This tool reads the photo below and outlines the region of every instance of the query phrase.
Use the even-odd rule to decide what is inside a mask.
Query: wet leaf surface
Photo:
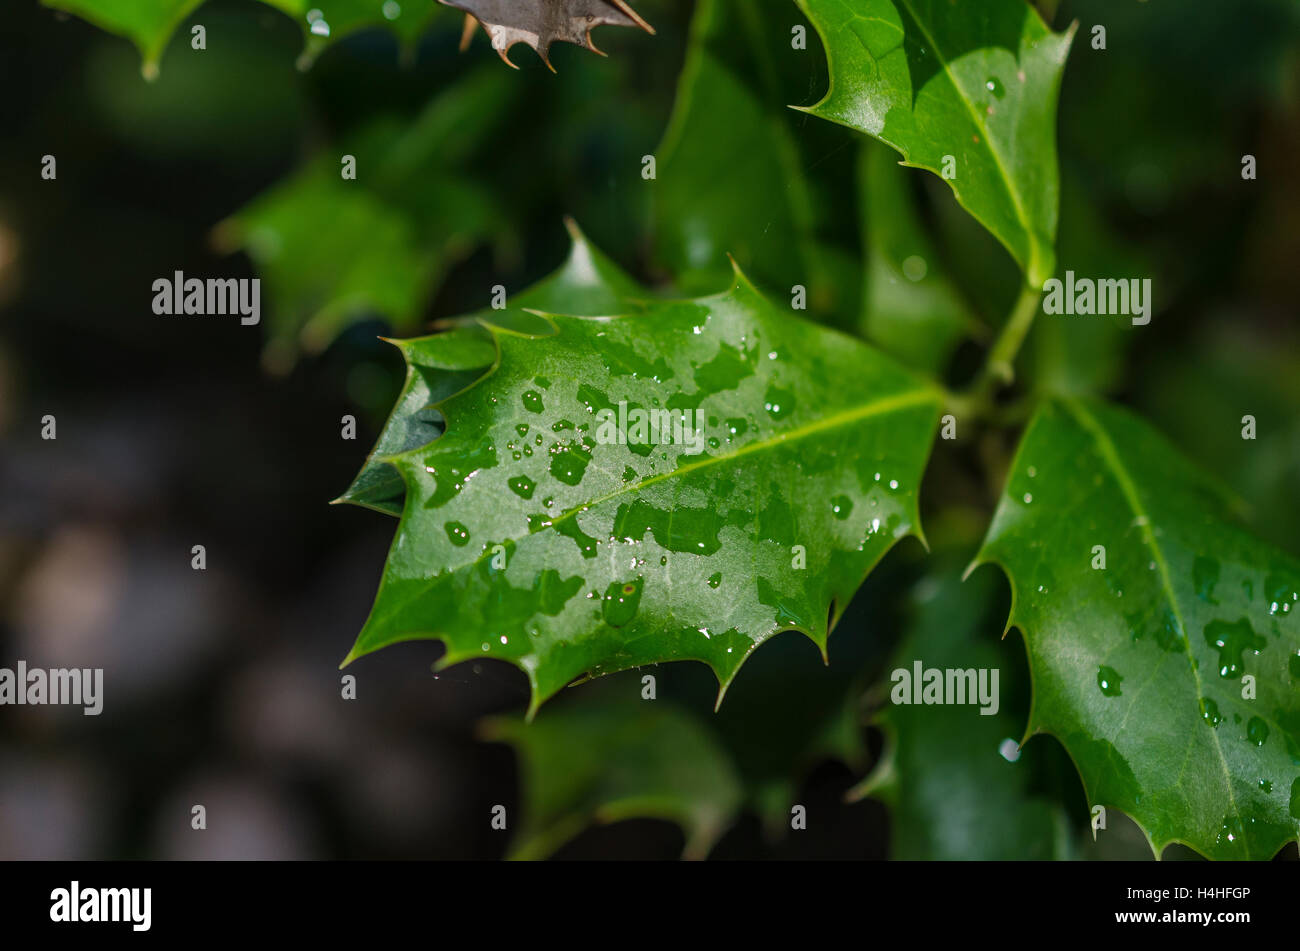
[[[1157,854],[1175,840],[1215,859],[1268,859],[1300,832],[1300,640],[1300,562],[1251,536],[1235,523],[1218,485],[1192,465],[1149,426],[1126,412],[1099,402],[1056,400],[1045,403],[1028,427],[979,560],[1003,565],[1014,586],[1011,622],[1025,633],[1035,692],[1027,735],[1046,731],[1061,740],[1080,770],[1091,804],[1124,811],[1142,827]]]
[[[406,482],[406,500],[376,602],[348,660],[398,641],[436,637],[448,644],[443,665],[478,657],[502,658],[523,669],[532,684],[532,708],[574,679],[667,660],[699,660],[711,667],[724,689],[753,649],[779,631],[797,628],[824,649],[829,628],[871,567],[900,538],[917,530],[917,489],[939,414],[940,394],[882,355],[840,334],[804,322],[767,301],[739,274],[730,291],[695,300],[648,303],[635,317],[548,316],[549,336],[534,336],[481,320],[498,348],[498,364],[476,384],[437,405],[447,431],[427,446],[376,459],[393,466]]]
[[[993,0],[959,5],[934,0],[796,0],[820,32],[826,47],[832,81],[825,97],[808,112],[874,136],[899,151],[906,163],[944,176],[960,203],[1004,244],[1023,270],[1028,284],[1038,287],[1053,274],[1058,192],[1055,127],[1057,95],[1073,32],[1054,34],[1024,0]]]

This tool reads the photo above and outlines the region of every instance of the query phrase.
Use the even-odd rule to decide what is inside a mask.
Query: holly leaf
[[[1032,782],[1036,747],[1021,751],[1013,739],[1024,716],[1014,711],[1015,684],[1009,679],[1018,666],[1009,655],[1010,644],[996,640],[996,627],[989,626],[996,590],[992,574],[977,575],[962,585],[959,571],[952,564],[924,576],[908,593],[908,610],[911,616],[907,632],[887,667],[888,679],[873,691],[881,708],[872,721],[886,736],[880,760],[851,796],[878,798],[891,812],[891,858],[906,860],[1010,860],[1066,858],[1070,853],[1067,818],[1057,804],[1035,792]],[[975,698],[968,704],[925,705],[894,702],[893,693],[901,689],[892,672],[902,670],[911,678],[919,661],[924,670],[999,671],[997,710],[987,716]],[[912,698],[910,680],[902,696]],[[950,552],[940,563],[952,562]]]
[[[376,0],[261,0],[296,20],[305,35],[305,47],[298,64],[305,67],[328,45],[363,29],[382,25],[391,29],[408,49],[426,28],[438,10],[437,0],[404,0],[381,3]],[[129,39],[141,51],[143,76],[152,80],[158,76],[160,60],[176,29],[202,5],[203,0],[41,0],[43,5],[75,15],[110,33]]]
[[[1044,731],[1060,739],[1081,773],[1090,805],[1122,810],[1138,822],[1157,856],[1170,842],[1180,842],[1211,858],[1267,859],[1300,832],[1300,562],[1239,529],[1216,482],[1192,465],[1149,426],[1125,411],[1097,402],[1063,399],[1044,402],[1025,434],[978,562],[997,562],[1012,580],[1013,606],[1010,619],[1025,635],[1035,693],[1025,737]]]
[[[1054,34],[1024,0],[985,0],[979,3],[954,4],[940,0],[796,0],[823,38],[830,70],[830,86],[825,98],[805,111],[874,136],[902,153],[906,165],[930,170],[946,179],[959,203],[995,235],[1017,261],[1030,285],[1040,287],[1053,273],[1058,194],[1055,122],[1059,84],[1074,29]]]
[[[832,206],[842,199],[820,193],[806,169],[834,154],[843,132],[789,111],[783,104],[808,89],[811,58],[802,50],[792,49],[788,33],[772,30],[766,24],[790,13],[788,0],[703,0],[694,11],[686,60],[681,72],[672,114],[656,154],[656,175],[651,185],[656,258],[685,294],[703,293],[725,282],[726,254],[731,254],[755,283],[786,296],[796,284],[805,289],[808,315],[844,326],[851,325],[859,284],[856,261],[828,238]]]
[[[548,316],[550,336],[529,336],[485,322],[497,349],[497,363],[474,385],[437,405],[448,429],[426,447],[383,457],[406,481],[405,505],[372,612],[345,663],[396,641],[440,637],[448,647],[440,666],[482,656],[503,659],[523,669],[532,687],[531,711],[571,680],[668,660],[699,660],[711,667],[724,690],[753,649],[780,630],[799,629],[825,652],[826,636],[863,577],[896,540],[917,530],[916,495],[941,403],[940,393],[867,346],[778,310],[738,273],[731,290],[709,298],[648,304],[642,315],[598,318]]]
[[[656,818],[678,823],[686,835],[683,858],[704,858],[735,817],[743,799],[741,785],[730,760],[711,731],[700,719],[666,701],[645,702],[634,692],[604,690],[546,712],[530,723],[521,718],[493,718],[482,725],[483,738],[509,743],[519,755],[523,816],[508,857],[515,859],[545,859],[591,824],[636,818]]]
[[[518,332],[550,333],[550,324],[529,310],[554,311],[563,309],[575,315],[595,316],[636,311],[643,293],[633,280],[586,240],[574,222],[566,221],[572,244],[568,258],[558,270],[527,289],[507,298],[508,307],[502,310],[487,310],[459,319],[459,326],[447,332],[413,339],[392,341],[400,350],[408,367],[403,388],[375,447],[357,477],[335,502],[348,502],[400,516],[406,487],[398,473],[384,458],[426,445],[443,432],[443,417],[433,406],[477,381],[496,359],[496,349],[482,321]]]
[[[603,55],[593,44],[590,35],[595,26],[606,25],[638,27],[653,35],[654,29],[623,0],[440,0],[446,5],[463,10],[484,29],[501,59],[513,68],[518,68],[509,60],[508,51],[514,44],[522,42],[534,49],[553,72],[548,53],[550,46],[557,41],[570,43]]]
[[[909,365],[934,375],[941,375],[958,345],[968,337],[987,337],[987,327],[976,318],[953,283],[947,278],[935,247],[921,224],[905,172],[885,149],[870,144],[861,151],[858,174],[863,213],[863,231],[867,250],[865,285],[861,327],[868,338]]]

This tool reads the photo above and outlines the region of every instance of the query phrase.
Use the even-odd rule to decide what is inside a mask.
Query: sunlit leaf
[[[982,0],[978,3],[951,3],[944,0],[796,0],[823,36],[832,82],[824,99],[807,111],[874,136],[901,152],[906,163],[944,176],[960,203],[1002,242],[1021,267],[1030,286],[1041,286],[1053,273],[1057,211],[1056,106],[1061,76],[1073,33],[1054,34],[1025,0]]]
[[[428,446],[382,458],[406,480],[406,502],[373,610],[348,660],[404,639],[440,638],[448,645],[443,665],[478,657],[502,658],[523,669],[531,684],[533,709],[571,680],[661,661],[695,659],[710,665],[724,689],[752,651],[779,630],[800,629],[824,650],[828,631],[870,568],[898,539],[917,530],[916,493],[939,413],[940,394],[870,348],[774,307],[740,276],[728,292],[698,300],[650,303],[641,315],[607,318],[550,316],[551,334],[531,337],[481,321],[494,336],[499,362],[478,383],[437,405],[448,429]]]

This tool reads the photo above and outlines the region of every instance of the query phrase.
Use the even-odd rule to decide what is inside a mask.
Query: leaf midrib
[[[913,7],[912,0],[898,0],[906,9],[933,50],[945,73],[972,120],[982,133],[982,138],[997,167],[1007,193],[1011,199],[1018,220],[1031,246],[1038,248],[1036,234],[1029,221],[1019,193],[988,130],[987,125],[974,107],[971,99],[951,69],[949,61]],[[1033,253],[1035,258],[1039,256],[1036,249]]]
[[[1109,435],[1097,420],[1078,400],[1062,398],[1061,403],[1095,442],[1103,460],[1110,469],[1130,509],[1133,513],[1146,545],[1151,550],[1167,598],[1183,635],[1182,644],[1195,685],[1198,698],[1206,696],[1204,687],[1191,654],[1189,632],[1171,582],[1167,561],[1151,529],[1151,521],[1140,501],[1136,488]],[[1211,728],[1211,734],[1222,770],[1227,791],[1233,814],[1240,820],[1244,818],[1236,800],[1230,771],[1216,730]],[[1248,859],[1250,851],[1248,840],[1242,836]]]
[[[851,410],[846,410],[761,440],[754,440],[727,454],[711,456],[621,487],[612,492],[572,508],[555,517],[544,530],[549,532],[563,521],[624,495],[636,492],[667,479],[678,477],[709,466],[735,460],[744,456],[875,416],[928,403],[940,405],[939,393],[927,386],[872,400]],[[427,581],[430,585],[439,578],[476,566],[492,554],[490,549],[473,560],[455,565],[449,565]]]

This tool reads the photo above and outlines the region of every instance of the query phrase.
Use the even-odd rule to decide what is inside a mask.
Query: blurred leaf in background
[[[857,179],[862,213],[863,240],[866,247],[863,282],[864,290],[860,328],[863,335],[914,368],[942,377],[957,345],[967,338],[983,339],[988,336],[987,327],[974,315],[961,293],[944,273],[944,266],[915,207],[913,175],[898,161],[895,153],[879,144],[869,143],[861,147]]]
[[[1039,741],[1022,750],[1019,745],[1026,720],[1027,682],[1022,646],[1015,637],[997,640],[1000,579],[992,572],[980,572],[963,582],[961,553],[950,548],[935,555],[945,567],[931,570],[908,591],[909,626],[873,695],[880,708],[873,722],[885,731],[885,747],[880,760],[853,795],[877,797],[889,806],[891,817],[891,858],[909,860],[953,860],[1058,859],[1071,857],[1071,835],[1065,810],[1036,786],[1035,773],[1048,754],[1042,750],[1051,741]],[[911,675],[918,660],[927,669],[999,672],[997,711],[985,716],[977,702],[931,706],[893,703],[891,671],[899,668]]]
[[[376,314],[389,318],[399,331],[412,329],[449,267],[479,244],[505,231],[507,219],[495,196],[471,176],[472,159],[504,121],[514,79],[491,65],[478,67],[434,97],[414,123],[382,118],[272,189],[217,228],[219,247],[246,249],[266,281],[273,307],[268,326],[267,366],[280,371],[291,366],[298,347],[317,353],[359,315]]]
[[[694,14],[686,61],[680,77],[673,112],[655,155],[657,176],[653,184],[655,259],[687,295],[716,289],[728,274],[727,254],[731,254],[751,278],[778,297],[789,297],[795,284],[805,288],[808,316],[844,327],[851,326],[859,279],[852,253],[850,202],[828,174],[839,165],[846,167],[852,153],[846,132],[828,129],[787,107],[805,100],[824,77],[824,63],[813,36],[811,47],[795,44],[794,29],[809,31],[805,20],[789,0],[701,0]]]
[[[435,0],[260,0],[295,20],[304,34],[305,46],[298,64],[305,68],[330,44],[364,29],[382,26],[393,31],[405,49],[410,50],[438,11],[451,15]],[[126,38],[136,45],[142,59],[141,71],[147,79],[157,79],[163,53],[179,26],[192,20],[208,29],[206,8],[201,24],[195,14],[204,4],[204,0],[42,0],[43,5],[76,15],[106,31]],[[191,33],[186,36],[186,42],[194,42]],[[208,40],[205,35],[204,48],[206,52]],[[211,46],[218,45],[214,35]]]
[[[704,858],[732,821],[742,799],[742,787],[731,763],[709,726],[667,701],[640,699],[633,683],[622,679],[585,689],[577,702],[550,706],[530,724],[519,718],[495,718],[485,722],[480,732],[484,738],[511,743],[519,755],[523,806],[522,824],[513,837],[510,856],[519,859],[545,858],[593,821],[604,823],[630,818],[660,818],[678,823],[685,833],[684,858]]]

